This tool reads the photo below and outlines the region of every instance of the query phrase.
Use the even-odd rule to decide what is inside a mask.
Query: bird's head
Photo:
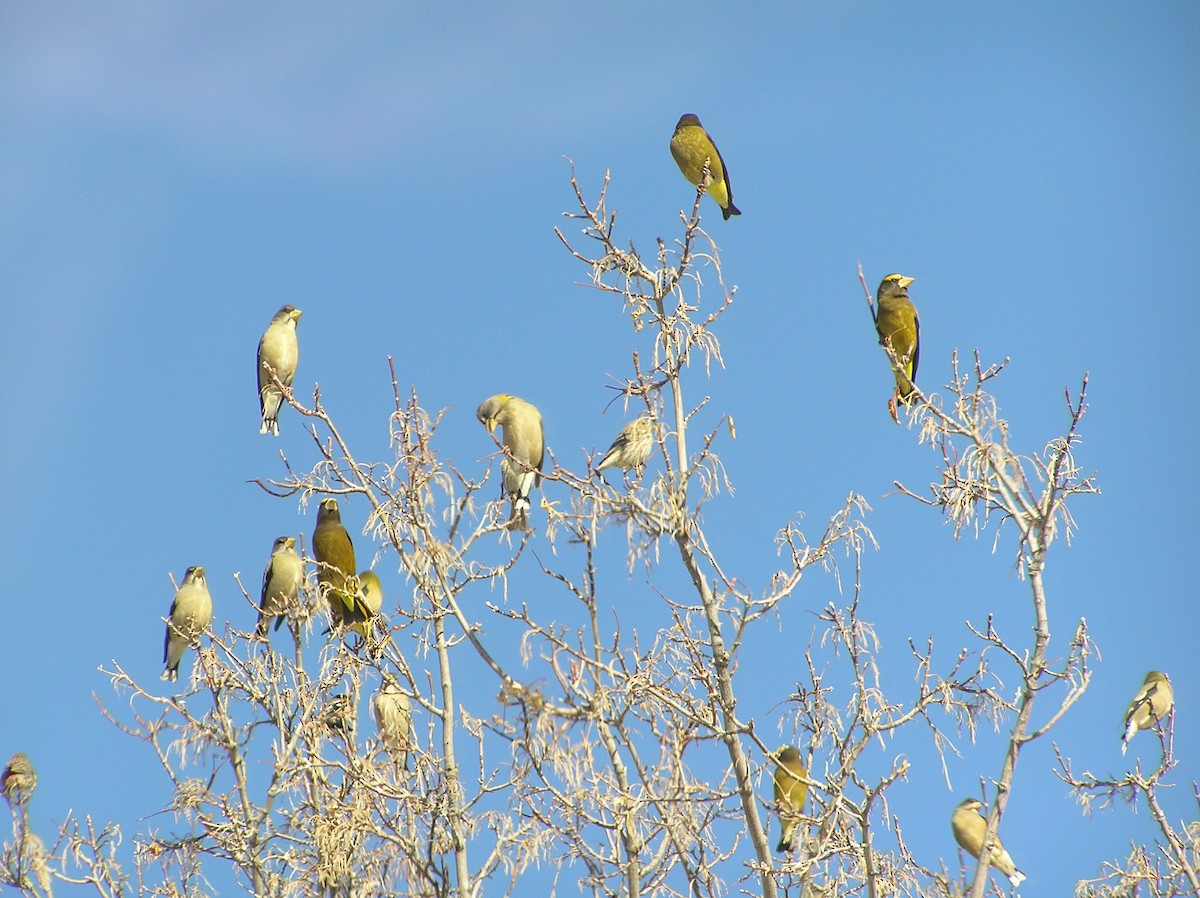
[[[690,113],[686,113],[679,119],[675,128],[676,132],[685,127],[692,126],[700,126],[700,122],[697,115]]]
[[[186,570],[184,583],[195,582],[204,583],[205,579],[205,569],[201,566],[192,566]]]
[[[912,277],[894,273],[886,276],[882,281],[877,292],[877,297],[880,301],[885,298],[908,297],[907,289],[916,279]]]
[[[496,426],[498,418],[503,408],[513,398],[508,394],[496,394],[483,402],[478,408],[476,414],[477,418],[483,425],[488,432],[492,432]]]
[[[360,573],[358,576],[361,588],[364,593],[368,593],[373,592],[382,596],[382,587],[381,582],[377,574],[372,570],[367,570]]]
[[[340,510],[336,499],[332,497],[328,497],[321,500],[318,509],[318,524],[325,520],[340,521]]]

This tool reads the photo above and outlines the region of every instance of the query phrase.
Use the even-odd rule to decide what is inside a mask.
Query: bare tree
[[[1159,898],[1200,894],[1200,790],[1192,782],[1192,794],[1197,806],[1197,820],[1173,823],[1161,806],[1159,789],[1170,784],[1166,778],[1179,765],[1173,750],[1173,714],[1167,719],[1165,728],[1156,728],[1162,752],[1159,764],[1151,772],[1143,772],[1140,762],[1123,775],[1100,777],[1086,771],[1075,775],[1069,758],[1056,748],[1059,766],[1057,774],[1069,787],[1087,814],[1122,803],[1132,806],[1143,800],[1162,836],[1153,846],[1132,844],[1129,855],[1124,860],[1104,861],[1097,877],[1079,882],[1076,893],[1081,898],[1111,898],[1143,894]]]
[[[615,478],[554,463],[544,474],[555,498],[533,511],[552,558],[538,555],[533,531],[511,532],[502,502],[484,499],[494,466],[478,477],[456,466],[438,449],[443,412],[431,413],[392,375],[391,456],[382,462],[357,459],[316,389],[308,406],[276,379],[285,398],[304,418],[319,461],[260,482],[265,493],[306,505],[316,496],[352,497],[363,508],[376,564],[394,567],[407,585],[359,640],[337,627],[324,639],[328,613],[313,577],[288,617],[287,652],[227,623],[202,640],[187,690],[165,697],[136,682],[115,660],[107,672],[123,705],[106,704],[108,719],[155,754],[172,788],[172,801],[135,838],[131,874],[118,858],[121,828],[68,817],[52,850],[32,851],[22,816],[4,853],[4,881],[31,894],[48,893],[30,873],[34,853],[59,880],[89,885],[102,895],[202,893],[218,873],[259,896],[524,894],[536,875],[578,885],[595,896],[851,895],[980,896],[988,886],[986,863],[968,876],[942,858],[913,857],[890,801],[913,771],[894,741],[900,730],[924,734],[941,758],[986,721],[1008,729],[1008,747],[989,786],[988,834],[999,828],[1022,750],[1049,732],[1087,689],[1094,650],[1082,619],[1051,661],[1051,609],[1041,573],[1057,535],[1071,536],[1070,500],[1098,491],[1075,459],[1088,385],[1066,400],[1065,431],[1034,453],[1018,454],[987,386],[1004,368],[975,361],[939,394],[919,393],[908,407],[908,424],[939,458],[940,478],[919,493],[897,484],[903,494],[949,517],[957,535],[1013,535],[1015,566],[1029,588],[1032,643],[999,631],[991,615],[967,624],[974,647],[945,656],[931,640],[907,643],[916,685],[887,683],[878,663],[882,640],[863,612],[861,571],[873,543],[865,499],[851,492],[811,541],[796,520],[780,522],[777,569],[754,584],[706,538],[703,511],[731,484],[722,456],[736,436],[730,412],[712,409],[693,384],[722,364],[719,325],[734,303],[717,247],[700,225],[700,192],[674,243],[659,242],[651,259],[619,244],[605,186],[590,201],[572,176],[576,203],[559,240],[587,270],[590,287],[630,321],[633,350],[614,399],[652,420],[654,461]],[[790,622],[807,574],[838,595],[813,612],[799,680],[780,689],[781,715],[756,720],[738,664],[760,632]],[[1158,882],[1195,884],[1196,825],[1177,827],[1155,809],[1154,788],[1173,765],[1167,752],[1158,773],[1111,782],[1072,778],[1064,757],[1062,778],[1079,792],[1146,796],[1165,836]],[[400,757],[358,721],[386,671],[413,711],[414,729]],[[808,801],[802,810],[775,807],[770,789],[778,734],[801,750]],[[624,623],[613,557],[655,611],[651,627]],[[799,822],[793,852],[773,852],[773,813]],[[561,601],[527,601],[529,578]]]

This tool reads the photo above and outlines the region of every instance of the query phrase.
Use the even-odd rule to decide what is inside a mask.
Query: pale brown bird
[[[800,824],[799,815],[803,814],[807,797],[807,773],[798,749],[794,746],[784,745],[771,753],[771,758],[777,762],[773,774],[774,796],[781,825],[781,836],[775,851],[782,853],[793,851],[796,831]]]
[[[278,416],[285,396],[272,380],[270,369],[274,369],[276,377],[283,386],[290,388],[297,369],[299,353],[296,326],[303,312],[290,305],[284,305],[277,312],[260,340],[257,355],[257,377],[262,421],[260,433],[279,436]]]
[[[498,424],[502,429],[502,444],[505,450],[501,465],[503,490],[511,499],[512,507],[508,530],[527,530],[531,490],[541,484],[541,471],[544,460],[544,443],[542,419],[537,407],[519,398],[506,394],[497,394],[484,401],[477,409],[477,418],[491,434]]]
[[[0,775],[0,791],[13,809],[28,803],[37,785],[37,773],[26,754],[18,752],[11,757]]]
[[[635,469],[639,475],[651,456],[653,445],[653,421],[647,414],[628,422],[619,433],[597,466],[595,471],[599,472],[611,467],[617,467],[623,470]]]
[[[1122,755],[1126,753],[1130,741],[1139,730],[1149,729],[1159,724],[1168,716],[1173,706],[1173,689],[1168,676],[1160,671],[1150,671],[1132,701],[1125,715],[1125,728],[1122,738]]]
[[[977,798],[968,798],[961,802],[953,812],[951,822],[953,834],[958,844],[976,859],[980,859],[986,825],[986,820],[981,814],[985,807]],[[1013,887],[1019,886],[1027,877],[1016,866],[997,835],[993,834],[987,846],[990,866],[1008,877]]]
[[[318,586],[329,605],[332,625],[336,627],[357,613],[356,606],[360,587],[357,581],[354,547],[348,532],[342,523],[336,498],[328,497],[321,500],[318,508],[317,521],[312,538],[312,548],[317,564]]]
[[[298,599],[305,580],[304,560],[295,552],[296,538],[282,535],[275,540],[271,557],[264,571],[260,602],[260,609],[255,632],[257,638],[266,638],[270,618],[275,617],[275,628],[277,631],[284,619],[284,613],[289,604],[294,605]]]
[[[42,840],[35,834],[26,830],[23,836],[19,853],[28,865],[28,869],[33,873],[41,890],[41,894],[47,898],[53,898],[53,880],[48,861],[48,853]],[[28,879],[21,885],[24,892]],[[29,894],[38,894],[29,889]]]
[[[368,639],[375,619],[381,611],[384,597],[381,581],[374,571],[369,570],[358,573],[359,588],[358,601],[354,609],[346,615],[345,622],[348,628],[358,632],[364,639]]]
[[[194,566],[187,569],[183,582],[174,596],[169,612],[164,642],[163,657],[165,667],[160,679],[174,682],[178,680],[180,661],[187,647],[198,641],[200,636],[211,623],[213,612],[212,600],[206,583],[204,567]]]
[[[382,676],[383,681],[379,690],[373,697],[372,711],[382,743],[395,763],[407,768],[407,753],[411,747],[412,719],[410,698],[402,689],[395,675],[390,672],[384,672]]]

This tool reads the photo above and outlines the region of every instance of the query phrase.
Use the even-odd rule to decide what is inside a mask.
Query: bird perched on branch
[[[271,557],[264,571],[259,612],[255,633],[257,638],[266,638],[269,621],[274,616],[276,631],[282,623],[287,606],[297,601],[305,579],[304,560],[295,552],[296,538],[288,536],[280,536],[274,542]]]
[[[980,859],[986,827],[986,821],[982,814],[984,806],[977,798],[969,798],[962,801],[953,812],[951,822],[953,834],[958,844],[976,859]],[[988,843],[988,861],[991,867],[1006,875],[1014,888],[1020,885],[1027,877],[1016,866],[997,835],[993,834]]]
[[[339,733],[345,739],[352,742],[354,738],[355,710],[353,700],[349,694],[343,693],[330,696],[320,715],[320,722],[331,731]]]
[[[312,547],[317,566],[318,587],[329,605],[332,625],[336,627],[362,613],[361,609],[357,609],[360,588],[355,574],[356,566],[354,548],[349,534],[342,523],[336,498],[328,497],[321,500],[318,509],[316,526],[312,538]]]
[[[775,851],[784,853],[793,851],[796,832],[800,825],[799,815],[803,814],[807,796],[806,771],[798,749],[786,744],[773,751],[770,756],[776,763],[773,774],[774,796],[781,825],[781,836]]]
[[[194,566],[187,569],[183,582],[175,594],[169,611],[165,637],[163,657],[165,668],[161,676],[162,680],[177,681],[180,662],[187,647],[196,642],[211,622],[213,613],[212,600],[206,583],[204,567]]]
[[[691,184],[704,188],[720,207],[725,220],[742,212],[734,205],[728,170],[715,144],[703,127],[696,115],[689,113],[680,117],[670,141],[671,153],[684,176]],[[705,177],[705,168],[706,163],[708,170]]]
[[[369,639],[373,620],[381,611],[384,599],[381,581],[373,570],[366,570],[358,574],[359,590],[359,601],[354,609],[346,615],[345,622],[348,628],[358,632],[365,640]]]
[[[503,491],[510,497],[512,507],[508,530],[523,530],[528,528],[529,497],[533,488],[540,485],[544,454],[544,440],[541,414],[535,406],[517,397],[507,394],[497,394],[487,399],[478,407],[476,416],[490,434],[499,425],[502,429],[501,442],[505,452],[501,465]]]
[[[373,696],[372,711],[383,745],[395,763],[407,769],[407,753],[411,746],[412,717],[410,699],[402,689],[396,676],[390,672],[383,672],[380,690]]]
[[[623,470],[635,469],[640,474],[650,457],[653,447],[653,423],[649,415],[643,415],[626,424],[619,433],[597,466],[595,471],[599,472],[611,467],[617,467]]]
[[[0,790],[12,809],[28,803],[37,785],[37,774],[30,760],[24,753],[18,752],[11,757],[0,775]]]
[[[260,433],[279,436],[278,417],[284,396],[272,380],[270,368],[274,370],[276,376],[283,386],[290,388],[296,372],[299,354],[296,327],[303,312],[290,305],[284,305],[275,315],[260,341],[257,354],[257,378],[262,419]]]
[[[908,294],[908,287],[914,282],[914,278],[897,274],[889,274],[882,281],[877,291],[877,306],[875,314],[875,323],[881,346],[890,346],[895,357],[893,368],[896,382],[896,388],[893,399],[888,402],[893,419],[899,422],[894,402],[906,405],[913,399],[919,358],[919,322],[917,311]]]
[[[1125,728],[1122,738],[1122,755],[1126,753],[1130,741],[1139,730],[1149,729],[1161,723],[1171,711],[1173,704],[1173,691],[1168,675],[1158,671],[1150,671],[1146,676],[1142,685],[1134,697],[1125,715]]]

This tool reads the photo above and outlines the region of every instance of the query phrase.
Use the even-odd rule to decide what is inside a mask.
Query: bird
[[[277,311],[260,340],[257,353],[257,378],[262,421],[260,434],[279,435],[278,417],[284,396],[272,380],[269,368],[273,370],[280,383],[290,388],[296,372],[299,354],[296,330],[302,311],[290,305],[285,305]]]
[[[381,612],[383,601],[383,590],[379,577],[370,569],[358,574],[359,590],[359,601],[354,608],[347,613],[345,620],[346,625],[360,634],[364,639],[368,639],[372,620]]]
[[[32,872],[45,898],[53,898],[53,880],[48,861],[48,853],[42,840],[35,834],[26,830],[22,837],[17,857],[22,859],[28,870]],[[22,892],[29,894],[38,894],[30,888],[27,876],[21,884]]]
[[[783,745],[772,752],[770,757],[777,762],[773,774],[774,796],[782,829],[776,852],[785,853],[793,850],[795,834],[800,822],[797,818],[804,810],[807,796],[806,771],[798,749],[790,745]]]
[[[180,662],[186,648],[197,641],[205,629],[210,625],[213,614],[212,600],[206,583],[204,567],[192,566],[187,569],[183,582],[174,596],[169,612],[164,641],[163,658],[165,667],[160,679],[174,682],[178,680]]]
[[[919,322],[917,311],[908,294],[908,287],[916,280],[911,277],[893,273],[886,276],[881,282],[877,291],[875,321],[880,345],[890,346],[895,357],[894,374],[897,383],[894,398],[906,406],[913,398],[919,358]]]
[[[355,717],[353,702],[348,694],[343,693],[331,696],[320,714],[320,722],[330,730],[340,733],[344,739],[353,741]]]
[[[11,757],[0,775],[0,791],[12,809],[28,803],[37,785],[37,773],[27,755],[18,751]]]
[[[274,542],[271,556],[263,575],[259,614],[255,632],[256,638],[266,638],[270,618],[274,617],[276,631],[282,624],[287,606],[297,601],[305,579],[305,567],[303,559],[295,552],[296,538],[288,536],[279,536]]]
[[[687,113],[679,118],[670,142],[671,153],[685,178],[694,185],[704,188],[720,207],[725,220],[742,213],[734,204],[728,170],[715,144],[704,128],[695,114]],[[703,170],[707,162],[708,174],[706,179]]]
[[[653,447],[653,420],[647,415],[642,415],[626,424],[619,433],[597,466],[595,471],[599,472],[611,467],[618,467],[623,470],[636,469],[639,474],[649,460]]]
[[[46,849],[46,845],[36,834],[25,830],[20,839],[17,855],[19,867],[24,867],[26,873],[33,873],[42,894],[48,898],[54,898],[54,876],[50,874],[49,853]],[[28,875],[24,875],[20,881],[20,890],[25,894],[39,894],[33,889]]]
[[[498,424],[502,429],[502,443],[506,454],[501,463],[503,491],[509,495],[512,505],[512,511],[508,525],[508,530],[522,530],[528,528],[529,496],[533,488],[541,483],[541,471],[544,459],[544,443],[542,419],[538,408],[522,399],[502,392],[487,399],[477,409],[476,416],[490,434]]]
[[[964,800],[957,806],[952,815],[951,823],[953,834],[958,844],[976,859],[980,857],[987,820],[981,815],[984,806],[981,801],[972,797]],[[989,865],[1007,876],[1014,888],[1018,886],[1028,877],[1017,869],[1010,855],[1004,848],[998,836],[994,832],[989,842]]]
[[[1134,697],[1125,715],[1125,728],[1122,738],[1121,752],[1125,755],[1129,743],[1137,731],[1152,728],[1161,722],[1171,711],[1173,704],[1173,690],[1168,676],[1161,672],[1152,670],[1146,676],[1142,685]]]
[[[373,715],[382,743],[395,763],[404,766],[407,770],[407,753],[411,746],[411,732],[412,724],[410,698],[401,688],[395,675],[387,671],[382,674],[383,681],[380,688],[373,697],[372,704]]]
[[[359,589],[355,573],[356,567],[354,549],[351,539],[341,521],[339,506],[335,498],[326,497],[319,503],[316,526],[312,538],[312,548],[317,564],[318,587],[329,605],[332,625],[337,628],[350,616],[354,615]]]

